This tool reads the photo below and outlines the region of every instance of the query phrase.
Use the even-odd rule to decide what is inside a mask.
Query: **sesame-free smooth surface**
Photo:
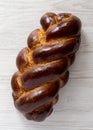
[[[93,130],[93,0],[0,0],[0,130]],[[19,51],[26,46],[27,38],[30,32],[35,29],[41,27],[39,21],[41,16],[46,12],[51,12],[56,12],[54,13],[66,12],[70,12],[74,14],[80,18],[82,22],[82,39],[80,48],[77,54],[76,59],[73,65],[69,68],[70,74],[70,78],[67,84],[64,88],[60,90],[58,103],[54,107],[54,111],[51,116],[50,116],[43,122],[39,122],[39,123],[31,121],[26,120],[14,107],[12,98],[11,94],[12,92],[11,87],[11,83],[10,85],[12,74],[17,71],[16,64],[16,57]]]

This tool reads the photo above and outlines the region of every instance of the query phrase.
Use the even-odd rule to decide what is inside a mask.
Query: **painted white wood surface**
[[[93,130],[93,0],[0,0],[0,130],[55,130]],[[10,80],[12,75],[17,69],[15,64],[15,60],[19,50],[26,46],[26,40],[29,33],[34,29],[40,27],[39,20],[43,13],[53,11],[57,13],[60,12],[71,12],[80,17],[83,25],[82,30],[82,41],[79,52],[77,54],[76,61],[70,69],[70,77],[69,81],[65,87],[60,91],[60,95],[59,102],[55,105],[53,114],[43,122],[38,123],[31,121],[27,121],[14,107],[11,94],[11,89]]]

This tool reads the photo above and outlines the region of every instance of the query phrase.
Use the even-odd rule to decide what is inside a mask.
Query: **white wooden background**
[[[0,0],[0,130],[93,130],[93,0]],[[82,27],[82,41],[80,49],[77,54],[76,61],[70,69],[70,77],[69,81],[65,87],[60,91],[60,95],[59,102],[55,105],[53,114],[43,122],[38,123],[31,121],[27,121],[14,107],[12,98],[11,93],[11,87],[10,82],[12,74],[17,70],[15,63],[15,60],[19,50],[26,46],[26,40],[29,33],[35,28],[40,27],[39,20],[44,13],[49,11],[53,11],[57,13],[62,12],[71,12],[80,17],[82,21],[83,26]]]

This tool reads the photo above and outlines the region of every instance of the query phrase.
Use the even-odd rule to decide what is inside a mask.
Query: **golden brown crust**
[[[38,107],[38,109],[35,109],[33,112],[25,114],[26,118],[29,120],[39,121],[39,122],[44,120],[45,118],[51,114],[53,110],[53,106],[51,102],[42,106]]]
[[[73,15],[69,13],[64,13],[56,14],[51,12],[44,14],[41,18],[40,22],[42,26],[42,28],[41,29],[37,29],[31,32],[27,40],[27,45],[29,46],[25,48],[20,51],[17,57],[16,62],[18,68],[18,72],[15,73],[12,78],[11,83],[13,92],[13,96],[15,107],[20,111],[21,111],[26,118],[30,120],[41,121],[43,120],[52,113],[53,109],[53,105],[58,101],[58,94],[59,88],[63,87],[67,82],[69,78],[69,74],[68,70],[67,70],[70,65],[72,65],[75,59],[75,54],[79,48],[81,35],[80,34],[81,27],[81,23],[80,19]]]
[[[33,89],[37,86],[41,85],[53,80],[58,78],[60,76],[67,70],[67,64],[68,66],[67,61],[66,59],[61,59],[63,60],[59,60],[55,62],[50,63],[52,62],[45,64],[47,65],[45,65],[34,67],[26,72],[23,73],[21,79],[22,83],[22,87],[23,85],[25,90],[29,90]]]
[[[23,48],[19,53],[16,60],[16,64],[19,70],[27,66],[28,62],[27,56],[29,52],[29,49],[27,48]]]
[[[34,52],[33,50],[32,57],[33,55],[33,60],[37,63],[41,62],[42,61],[46,61],[44,60],[49,61],[53,61],[59,59],[60,59],[65,56],[75,53],[76,53],[79,47],[80,42],[78,41],[79,37],[73,37],[75,38],[67,39],[64,41],[63,42],[61,41],[58,43],[54,43],[50,45],[47,45],[35,50]]]
[[[37,30],[32,31],[30,35],[29,34],[27,41],[29,49],[30,48],[35,45],[35,44],[39,42],[38,35],[38,34],[40,30],[39,29],[35,29]]]
[[[57,94],[60,86],[59,81],[55,81],[53,82],[48,83],[45,85],[41,85],[43,86],[38,87],[35,89],[30,90],[30,91],[25,94],[23,94],[16,100],[15,105],[21,112],[26,113],[32,112],[33,110],[47,103],[48,102],[52,101],[53,98],[54,100],[54,96],[55,98]]]

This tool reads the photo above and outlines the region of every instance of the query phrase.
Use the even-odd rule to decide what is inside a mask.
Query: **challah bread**
[[[80,19],[73,15],[68,13],[63,13],[57,14],[50,12],[51,13],[47,13],[42,16],[40,22],[43,28],[34,30],[29,36],[27,42],[28,47],[26,47],[20,51],[17,57],[16,63],[18,68],[18,72],[15,73],[12,78],[11,83],[13,92],[13,96],[15,107],[25,115],[27,119],[37,121],[41,121],[43,120],[52,113],[53,109],[53,105],[58,101],[58,95],[59,89],[65,85],[68,80],[69,76],[68,67],[72,64],[73,64],[75,58],[75,54],[79,48],[80,42],[80,37],[81,23]]]

